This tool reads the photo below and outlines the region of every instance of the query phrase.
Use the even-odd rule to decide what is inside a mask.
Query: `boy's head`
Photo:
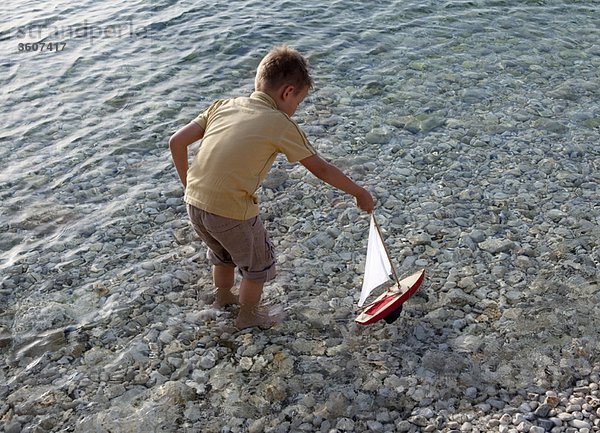
[[[284,97],[283,93],[287,90],[291,95],[299,96],[301,93],[305,95],[313,86],[313,82],[308,71],[308,63],[304,57],[297,51],[284,45],[275,47],[262,59],[257,69],[255,81],[255,89],[269,94],[277,101],[280,97]]]

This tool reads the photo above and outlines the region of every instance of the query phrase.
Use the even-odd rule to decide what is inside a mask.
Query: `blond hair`
[[[313,86],[313,81],[309,73],[307,60],[296,50],[285,45],[274,47],[262,60],[257,69],[255,81],[255,90],[275,91],[283,85],[292,85],[297,93],[304,90],[307,86],[310,90]]]

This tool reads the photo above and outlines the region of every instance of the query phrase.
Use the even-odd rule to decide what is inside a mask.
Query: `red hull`
[[[355,319],[356,323],[363,325],[371,324],[386,317],[398,308],[417,291],[424,279],[425,270],[424,269],[400,281],[400,287],[409,287],[401,292],[391,289],[380,295],[377,299],[361,312],[361,314]]]

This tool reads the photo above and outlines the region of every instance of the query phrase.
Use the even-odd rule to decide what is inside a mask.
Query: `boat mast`
[[[375,218],[374,214],[372,212],[371,217],[373,218],[374,224],[378,232],[390,265],[393,277],[399,290],[401,289],[399,280],[393,263],[386,244],[383,237],[381,229]]]

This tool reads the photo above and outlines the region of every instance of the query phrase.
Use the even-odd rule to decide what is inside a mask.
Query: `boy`
[[[264,283],[275,277],[275,261],[272,245],[260,219],[256,191],[268,173],[278,153],[285,154],[289,162],[299,162],[321,180],[355,197],[357,206],[370,213],[375,205],[369,192],[355,183],[334,166],[320,158],[296,123],[291,118],[313,85],[306,60],[295,50],[284,45],[272,49],[258,65],[255,81],[255,91],[251,96],[217,101],[190,123],[170,137],[169,146],[176,170],[185,189],[185,200],[193,227],[208,248],[208,257],[213,266],[213,279],[216,290],[216,307],[223,307],[229,304],[240,303],[240,309],[234,325],[239,329],[257,326],[269,326],[279,321],[280,317],[267,310],[259,307]],[[187,146],[200,139],[202,143],[189,169]],[[235,266],[242,275],[238,299],[232,292]]]

